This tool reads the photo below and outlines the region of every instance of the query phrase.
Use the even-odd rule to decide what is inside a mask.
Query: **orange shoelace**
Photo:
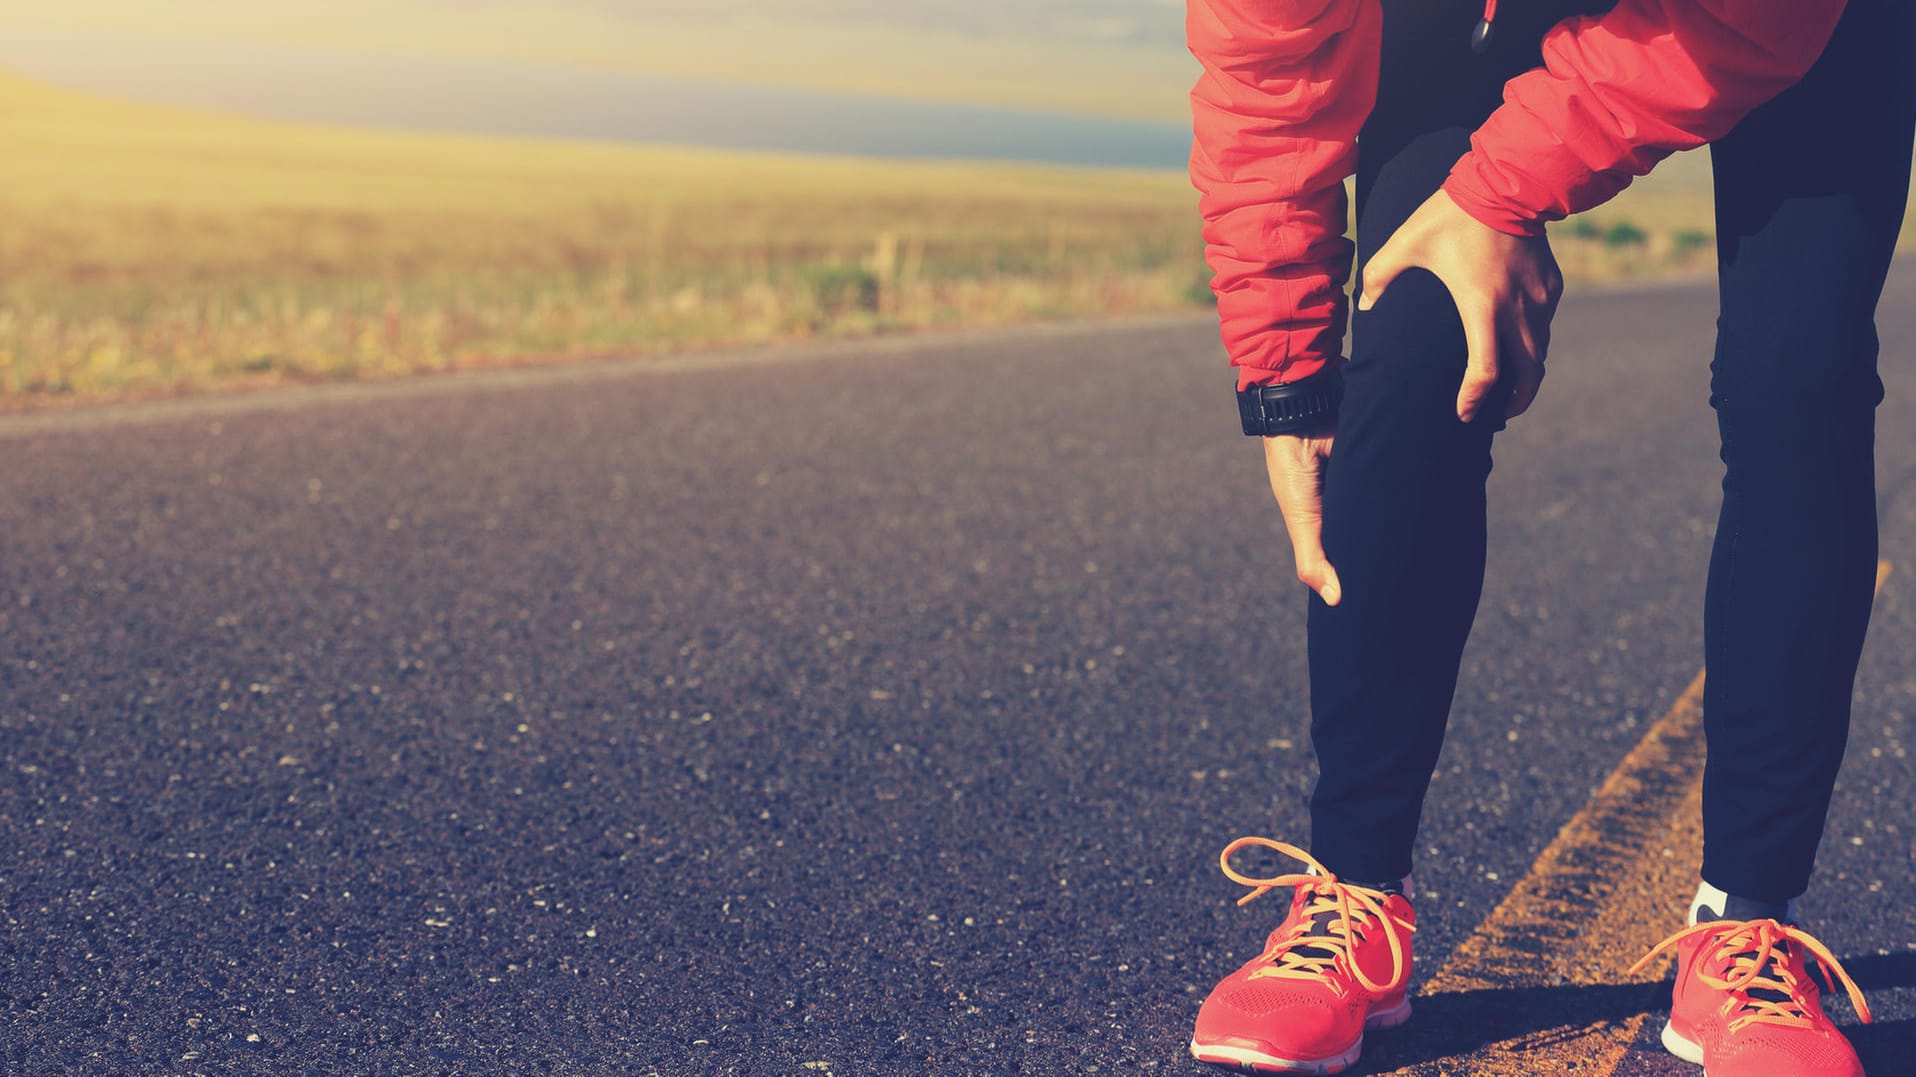
[[[1383,904],[1388,896],[1381,892],[1340,882],[1309,854],[1294,846],[1262,837],[1242,837],[1228,844],[1220,855],[1220,867],[1229,879],[1252,889],[1238,901],[1240,907],[1278,887],[1296,887],[1309,894],[1301,916],[1284,931],[1273,934],[1261,958],[1275,963],[1258,975],[1316,980],[1341,967],[1370,994],[1389,994],[1403,987],[1409,976],[1409,964],[1400,937],[1385,921],[1412,932],[1415,924],[1390,915]],[[1365,924],[1382,923],[1392,962],[1392,975],[1384,982],[1373,982],[1351,955],[1351,944]],[[1263,847],[1308,865],[1312,873],[1287,874],[1266,878],[1243,875],[1230,865],[1231,855],[1249,846]],[[1335,914],[1320,928],[1319,919],[1326,912]]]
[[[1788,966],[1787,944],[1794,940],[1816,958],[1842,984],[1862,1022],[1869,1023],[1872,1017],[1861,991],[1831,951],[1815,938],[1793,926],[1766,919],[1746,921],[1710,921],[1685,928],[1663,940],[1631,968],[1632,975],[1646,966],[1657,956],[1683,940],[1699,934],[1722,933],[1711,943],[1713,955],[1731,951],[1727,976],[1720,978],[1704,971],[1697,973],[1706,985],[1729,993],[1721,1012],[1726,1016],[1739,1008],[1744,1010],[1730,1021],[1731,1032],[1753,1022],[1808,1028],[1812,1023],[1800,1001],[1798,980]],[[1751,991],[1765,991],[1782,997],[1772,999],[1754,995]]]

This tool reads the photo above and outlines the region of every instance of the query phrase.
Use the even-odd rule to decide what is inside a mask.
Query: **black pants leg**
[[[1853,681],[1870,611],[1877,551],[1874,475],[1874,408],[1881,398],[1874,316],[1909,193],[1913,104],[1900,64],[1911,64],[1910,16],[1896,0],[1851,0],[1827,51],[1803,81],[1749,116],[1714,147],[1722,307],[1712,385],[1727,473],[1706,598],[1705,880],[1736,895],[1780,903],[1805,891],[1847,738]]]
[[[1470,425],[1457,420],[1454,405],[1467,360],[1461,321],[1445,287],[1430,273],[1412,270],[1396,279],[1373,310],[1355,315],[1338,438],[1326,475],[1324,543],[1343,585],[1343,601],[1333,609],[1312,595],[1309,613],[1312,735],[1321,773],[1312,800],[1312,851],[1334,874],[1379,883],[1406,875],[1425,792],[1439,754],[1462,653],[1480,596],[1485,556],[1485,491],[1494,433],[1502,427],[1502,402],[1493,400]],[[1602,8],[1603,3],[1508,5],[1489,55],[1471,54],[1467,39],[1483,7],[1477,0],[1398,0],[1387,2],[1379,101],[1360,138],[1356,212],[1360,253],[1374,251],[1437,189],[1468,145],[1469,135],[1500,104],[1503,82],[1538,63],[1543,30],[1569,14]]]

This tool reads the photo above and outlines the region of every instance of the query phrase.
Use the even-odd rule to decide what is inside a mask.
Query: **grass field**
[[[10,394],[91,393],[210,381],[331,378],[900,327],[965,324],[1109,310],[1160,309],[1188,302],[1196,277],[1191,194],[1177,174],[901,163],[301,128],[111,102],[0,75],[0,139],[10,150],[0,177],[0,387]]]
[[[104,100],[0,74],[0,141],[9,151],[0,179],[0,407],[207,386],[379,376],[608,354],[646,354],[734,343],[1188,307],[1206,299],[1193,196],[1182,174],[991,165],[921,164],[297,127]],[[1667,195],[1648,190],[1615,214],[1559,231],[1558,250],[1573,281],[1707,268],[1706,196],[1677,184]]]

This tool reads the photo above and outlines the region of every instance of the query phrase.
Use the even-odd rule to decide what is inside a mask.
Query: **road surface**
[[[1240,833],[1303,840],[1309,784],[1301,594],[1207,318],[1176,317],[308,390],[0,419],[0,1045],[6,1073],[261,1074],[1202,1073],[1184,1047],[1202,993],[1255,950],[1283,910],[1271,897],[1241,909],[1214,857]],[[1418,981],[1438,987],[1406,1029],[1373,1038],[1361,1072],[1491,1072],[1491,1058],[1576,1042],[1579,1073],[1694,1074],[1654,1049],[1659,990],[1622,981],[1636,937],[1675,928],[1690,885],[1682,810],[1694,753],[1665,751],[1701,662],[1700,601],[1720,476],[1706,382],[1715,306],[1705,285],[1571,297],[1542,401],[1501,438],[1493,484],[1492,567],[1419,849]],[[1887,578],[1861,674],[1853,739],[1806,917],[1867,987],[1879,1021],[1855,1037],[1879,1074],[1916,1051],[1916,497],[1916,271],[1901,265],[1885,298],[1882,514]],[[1657,783],[1664,799],[1625,835],[1592,799],[1613,773]],[[1583,831],[1611,857],[1597,884],[1559,872]]]

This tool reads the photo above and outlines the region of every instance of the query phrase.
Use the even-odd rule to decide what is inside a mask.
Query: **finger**
[[[1546,358],[1549,334],[1549,315],[1526,303],[1520,308],[1510,311],[1508,317],[1509,335],[1514,336],[1514,356],[1507,353],[1504,358],[1541,364]]]
[[[1467,366],[1457,398],[1457,414],[1466,424],[1474,419],[1484,400],[1496,386],[1499,372],[1498,336],[1494,307],[1486,305],[1482,310],[1461,310],[1468,354]]]
[[[1539,392],[1546,373],[1545,364],[1538,362],[1524,362],[1513,370],[1511,398],[1506,411],[1506,418],[1514,418],[1522,414],[1532,405]]]
[[[1370,311],[1388,286],[1406,267],[1400,253],[1404,244],[1395,236],[1367,260],[1362,271],[1362,291],[1358,304],[1359,311]]]
[[[1519,349],[1514,357],[1506,356],[1512,390],[1506,413],[1507,419],[1522,414],[1533,403],[1545,376],[1554,303],[1527,304],[1515,314],[1513,328],[1518,338]]]
[[[1267,444],[1272,489],[1279,506],[1291,544],[1297,577],[1332,606],[1341,599],[1341,586],[1322,546],[1322,460],[1314,455],[1294,455],[1300,446],[1290,445],[1280,446],[1282,439],[1268,439]]]

